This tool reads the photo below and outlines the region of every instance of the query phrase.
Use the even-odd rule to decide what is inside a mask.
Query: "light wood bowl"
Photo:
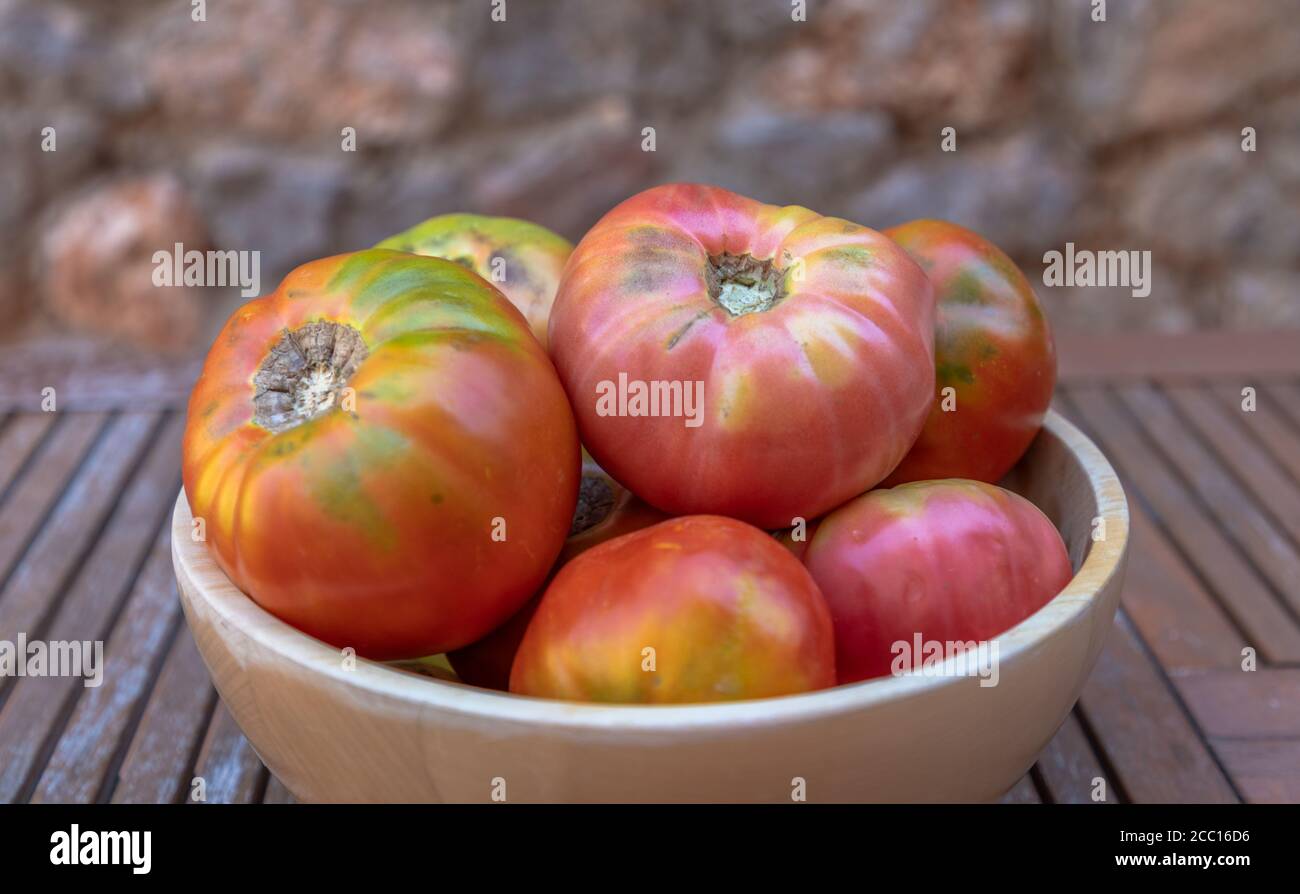
[[[1128,514],[1125,496],[1111,466],[1097,448],[1073,426],[1052,412],[1043,431],[1003,484],[1031,499],[1054,521],[1066,542],[1076,574],[1063,593],[1000,638],[999,685],[982,688],[976,676],[892,676],[797,696],[718,704],[677,706],[599,706],[521,697],[418,676],[360,659],[348,670],[338,650],[297,631],[261,609],[232,584],[216,565],[206,545],[191,539],[191,514],[183,491],[175,506],[172,543],[175,570],[187,621],[221,696],[264,762],[298,798],[306,801],[485,802],[504,796],[509,802],[670,801],[789,801],[802,789],[808,801],[985,801],[997,798],[1021,778],[1071,710],[1111,628],[1119,597],[1127,552]],[[1105,518],[1105,540],[1093,541],[1094,518]]]

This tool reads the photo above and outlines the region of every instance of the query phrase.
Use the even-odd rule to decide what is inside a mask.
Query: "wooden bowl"
[[[310,801],[555,801],[789,801],[801,788],[809,801],[983,801],[997,798],[1022,777],[1070,711],[1102,647],[1119,599],[1127,548],[1127,503],[1114,471],[1095,445],[1053,412],[1027,454],[1003,483],[1036,503],[1058,525],[1077,573],[1064,591],[1031,617],[1001,636],[998,685],[981,687],[976,676],[903,676],[882,678],[797,696],[717,704],[674,706],[600,706],[521,697],[415,675],[363,660],[345,662],[339,651],[290,627],[257,606],[221,573],[205,544],[192,541],[190,510],[183,491],[175,504],[172,545],[175,570],[187,621],[223,700],[265,763],[299,799]],[[1094,518],[1105,519],[1104,539],[1093,541]]]

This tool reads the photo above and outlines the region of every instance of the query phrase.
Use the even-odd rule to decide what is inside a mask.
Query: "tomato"
[[[916,480],[955,477],[996,482],[1019,460],[1039,430],[1053,393],[1056,368],[1055,352],[1048,321],[1027,278],[1001,250],[977,234],[952,223],[920,219],[885,231],[921,265],[935,286],[937,304],[935,342],[936,392],[926,424],[914,446],[886,481],[885,486]],[[943,400],[947,387],[953,400],[946,411]]]
[[[497,286],[524,315],[537,339],[546,346],[549,315],[563,267],[573,249],[572,244],[554,232],[532,222],[511,218],[459,213],[437,216],[380,242],[376,247],[392,249],[447,259],[462,264]]]
[[[552,570],[552,576],[571,559],[590,548],[613,538],[666,520],[667,516],[642,501],[617,483],[588,456],[584,455],[582,480],[570,534]],[[543,593],[539,591],[507,622],[482,639],[452,653],[449,658],[460,679],[473,685],[500,690],[508,689],[511,668],[520,643]]]
[[[772,207],[714,187],[670,184],[647,190],[614,207],[582,239],[566,266],[549,324],[551,354],[573,404],[583,442],[602,466],[644,500],[670,513],[726,514],[768,528],[790,526],[796,517],[813,517],[877,484],[901,460],[923,425],[933,394],[933,289],[921,270],[893,241],[872,230],[799,207]]]
[[[377,659],[426,656],[470,643],[511,616],[541,584],[568,533],[579,481],[579,447],[571,411],[549,360],[520,314],[498,291],[468,269],[446,261],[391,251],[371,250],[309,262],[290,273],[273,294],[247,303],[232,316],[210,351],[190,400],[183,449],[184,488],[222,570],[262,607],[313,636]]]
[[[834,620],[839,681],[846,683],[890,673],[896,644],[912,644],[917,636],[942,643],[986,640],[1005,632],[1049,602],[1070,581],[1073,570],[1057,529],[1032,503],[1011,492],[979,481],[949,480],[916,482],[866,493],[824,517],[809,543],[803,560],[825,596]]]
[[[730,518],[696,516],[674,519],[610,540],[577,556],[562,568],[543,596],[518,651],[509,683],[512,693],[582,701],[656,703],[705,702],[792,694],[829,686],[835,682],[833,634],[828,610],[810,575],[793,556],[762,531]]]

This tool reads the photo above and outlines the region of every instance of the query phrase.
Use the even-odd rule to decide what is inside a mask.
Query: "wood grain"
[[[81,335],[50,334],[8,344],[0,357],[0,407],[39,412],[45,387],[54,387],[59,411],[101,411],[109,409],[156,410],[183,408],[202,364],[200,359],[192,357],[170,357]]]
[[[82,693],[32,797],[34,802],[94,803],[115,781],[116,770],[159,672],[166,649],[182,625],[170,557],[170,524],[157,531],[151,552],[122,613],[107,639],[103,685]]]
[[[80,466],[10,575],[0,596],[0,638],[13,641],[20,632],[33,639],[40,635],[44,619],[51,614],[64,590],[64,583],[76,570],[83,556],[96,542],[103,524],[154,432],[159,417],[155,414],[123,414],[113,418],[103,431],[101,448],[90,454]],[[0,692],[8,680],[0,677]]]
[[[1139,560],[1131,562],[1122,599],[1124,607],[1144,640],[1155,653],[1166,670],[1176,673],[1185,669],[1237,666],[1248,640],[1187,566],[1167,537],[1137,504],[1131,506],[1132,530],[1132,549]]]
[[[1214,740],[1215,748],[1222,757],[1225,765],[1242,790],[1244,799],[1253,803],[1278,803],[1293,804],[1300,803],[1300,740],[1227,740]]]
[[[216,701],[205,667],[191,636],[183,628],[172,645],[119,772],[111,800],[116,803],[177,803],[189,798],[195,760]]]
[[[151,446],[149,456],[108,520],[107,526],[59,602],[53,620],[40,634],[48,640],[60,642],[102,641],[147,552],[152,536],[162,521],[159,511],[160,498],[178,486],[175,464],[182,428],[180,417],[174,417]],[[87,690],[80,677],[27,677],[15,680],[0,713],[0,752],[7,756],[0,770],[0,800],[24,799],[44,761],[44,754],[53,749],[53,738],[78,696]],[[87,510],[84,522],[94,523],[94,515]]]
[[[1096,732],[1126,800],[1162,803],[1232,803],[1239,800],[1231,784],[1220,769],[1206,742],[1189,718],[1157,666],[1144,651],[1134,631],[1122,614],[1116,618],[1114,634],[1108,639],[1105,654],[1085,686],[1080,699],[1080,709],[1090,727]]]
[[[1041,804],[1042,800],[1030,774],[1026,774],[1009,790],[999,799],[999,803],[1010,804]]]
[[[1214,455],[1212,461],[1230,476],[1240,481],[1242,494],[1248,505],[1262,507],[1265,524],[1283,536],[1289,536],[1293,555],[1295,543],[1300,543],[1300,482],[1289,474],[1248,431],[1249,419],[1253,414],[1239,410],[1229,411],[1204,388],[1183,385],[1167,387],[1163,392],[1195,431],[1200,441],[1208,446]]]
[[[1300,668],[1259,668],[1251,672],[1239,669],[1196,673],[1176,677],[1175,681],[1186,702],[1207,735],[1222,738],[1287,738],[1300,740]]]
[[[1269,453],[1273,461],[1288,472],[1293,481],[1300,481],[1300,428],[1292,425],[1282,410],[1272,401],[1266,398],[1261,400],[1257,393],[1256,410],[1244,413],[1241,408],[1241,389],[1235,385],[1212,385],[1206,389],[1218,399],[1228,414],[1240,419],[1242,425],[1254,435]]]
[[[0,507],[0,583],[7,580],[15,564],[31,540],[39,531],[46,515],[66,486],[68,481],[100,432],[107,417],[100,414],[75,414],[56,420],[48,442],[19,482],[10,489]]]
[[[54,413],[12,414],[0,427],[0,495],[5,494],[19,472],[50,429],[55,419]]]
[[[1121,472],[1143,501],[1151,516],[1177,545],[1186,562],[1210,587],[1223,610],[1249,638],[1249,644],[1272,662],[1300,662],[1300,628],[1258,573],[1193,497],[1104,388],[1093,386],[1072,387],[1057,399],[1096,436],[1100,445],[1115,459]]]
[[[1289,420],[1294,426],[1300,426],[1300,384],[1291,381],[1266,383],[1260,388],[1261,401],[1267,401],[1278,408]]]
[[[1300,587],[1294,586],[1300,579],[1300,553],[1286,534],[1255,505],[1221,460],[1217,460],[1203,442],[1174,413],[1169,405],[1151,384],[1139,384],[1120,387],[1117,392],[1161,451],[1180,472],[1188,490],[1198,496],[1209,509],[1220,528],[1250,560],[1253,565],[1295,613],[1300,613]],[[1224,459],[1234,467],[1250,458],[1228,455]]]
[[[218,704],[210,722],[195,770],[195,776],[205,781],[207,803],[256,803],[260,801],[267,778],[267,771],[223,704]]]
[[[1040,756],[1036,768],[1053,803],[1090,804],[1118,804],[1119,796],[1118,789],[1103,768],[1076,714],[1068,715],[1060,730]],[[1094,800],[1093,791],[1104,792],[1104,800]],[[1100,787],[1096,781],[1101,780],[1104,784]]]

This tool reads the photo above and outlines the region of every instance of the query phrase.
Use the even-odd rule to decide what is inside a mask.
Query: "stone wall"
[[[151,252],[172,245],[261,250],[264,290],[302,260],[369,245],[432,214],[464,209],[531,218],[575,239],[610,205],[651,184],[677,179],[715,182],[773,203],[796,203],[881,228],[917,216],[947,217],[984,232],[1013,255],[1040,287],[1044,251],[1064,247],[1152,251],[1153,294],[1137,300],[1124,289],[1039,289],[1058,327],[1105,329],[1300,326],[1300,0],[1109,0],[1106,22],[1092,21],[1093,0],[808,0],[806,22],[792,21],[790,0],[505,0],[506,21],[492,21],[493,0],[442,3],[413,0],[208,0],[205,21],[193,21],[191,0],[0,0],[0,322],[10,334],[45,328],[80,329],[189,350],[211,331],[194,321],[226,312],[237,298],[207,290],[156,291],[146,278]],[[955,128],[957,151],[941,151],[944,127]],[[1257,150],[1242,151],[1242,128],[1255,128]],[[356,152],[342,151],[344,127],[356,128]],[[46,127],[54,128],[55,152],[41,151]],[[654,152],[643,151],[645,127],[654,127]]]

